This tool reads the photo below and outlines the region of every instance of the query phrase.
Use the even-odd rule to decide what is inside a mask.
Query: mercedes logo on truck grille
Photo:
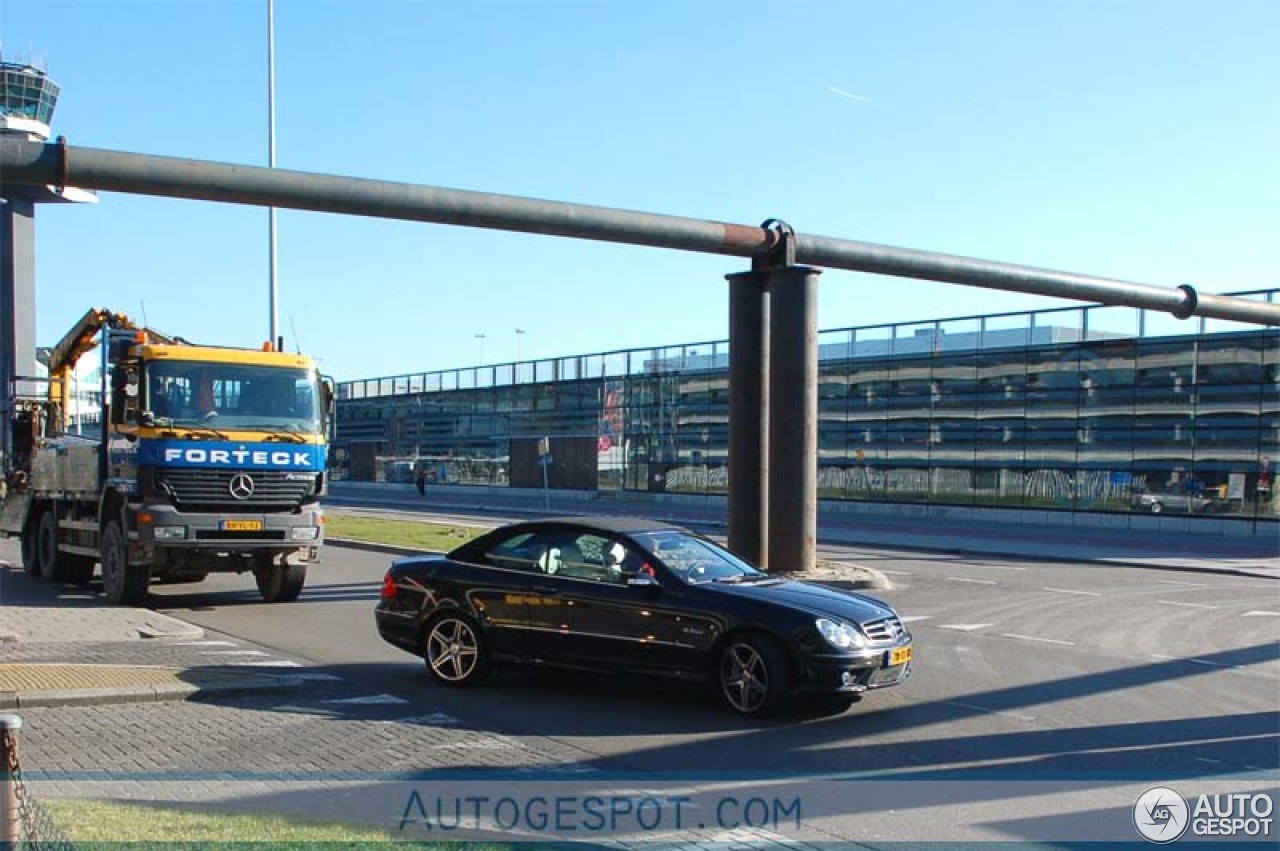
[[[253,495],[255,486],[254,481],[248,474],[242,473],[237,473],[231,478],[228,489],[231,495],[238,500],[244,500],[248,499]]]

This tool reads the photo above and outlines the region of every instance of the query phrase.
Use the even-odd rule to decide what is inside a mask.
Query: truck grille
[[[870,621],[861,624],[862,629],[873,644],[895,642],[905,631],[901,621],[896,617],[888,617]]]
[[[231,484],[236,471],[192,469],[188,470],[167,470],[156,475],[155,483],[158,492],[169,496],[178,510],[191,512],[256,513],[272,510],[287,511],[297,509],[314,490],[317,474],[288,473],[280,471],[252,471],[253,493],[243,500],[232,497]]]

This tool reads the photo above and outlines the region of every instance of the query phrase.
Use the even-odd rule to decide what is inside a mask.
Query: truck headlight
[[[820,618],[815,621],[815,625],[821,635],[832,647],[842,650],[849,650],[865,648],[867,641],[860,631],[850,625],[833,621],[825,618]]]
[[[292,540],[314,540],[318,538],[319,532],[319,528],[314,526],[306,527],[294,527],[291,529],[290,536]]]
[[[182,540],[187,538],[187,528],[184,526],[152,526],[154,540]]]

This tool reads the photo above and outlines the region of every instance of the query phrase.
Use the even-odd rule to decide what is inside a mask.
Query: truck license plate
[[[913,654],[913,647],[909,645],[904,647],[893,649],[887,655],[887,666],[891,667],[903,664],[910,660]]]
[[[221,529],[224,531],[261,531],[263,528],[263,521],[258,519],[248,520],[225,520],[221,521]]]

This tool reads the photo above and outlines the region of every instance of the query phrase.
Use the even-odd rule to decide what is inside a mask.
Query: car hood
[[[824,615],[858,623],[896,615],[894,611],[888,604],[871,597],[796,580],[785,580],[781,583],[771,582],[745,584],[709,583],[704,586],[717,593],[788,606],[818,616]]]

